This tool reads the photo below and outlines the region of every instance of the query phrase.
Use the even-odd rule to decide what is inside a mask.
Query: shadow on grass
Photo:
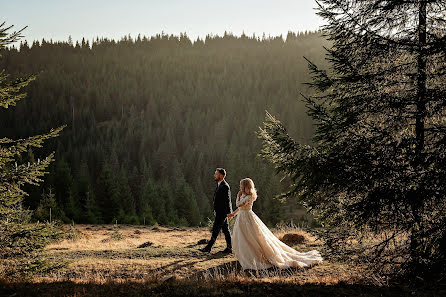
[[[205,254],[203,255],[207,255],[207,259],[218,259],[230,256],[232,254],[225,253],[221,251],[220,251],[213,253]]]
[[[239,261],[232,261],[212,267],[206,268],[208,269],[198,271],[188,277],[191,280],[212,280],[226,278],[231,275],[238,275],[243,272],[238,262]]]
[[[261,270],[257,270],[245,269],[244,271],[237,260],[225,263],[206,269],[207,270],[199,271],[194,274],[190,276],[190,279],[223,279],[232,276],[236,277],[237,276],[252,278],[254,279],[259,278],[284,278],[294,276],[307,270],[312,269],[312,267],[300,268],[295,268],[281,269],[276,267],[272,267],[268,269]]]
[[[136,282],[132,281],[116,282],[109,282],[104,284],[63,282],[43,282],[39,283],[25,282],[13,282],[0,281],[0,296],[114,296],[231,296],[239,296],[243,295],[256,296],[326,296],[330,297],[345,296],[440,296],[446,296],[446,288],[425,288],[411,289],[407,287],[385,287],[355,284],[345,284],[341,283],[333,285],[310,284],[298,285],[292,283],[278,282],[273,283],[245,281],[220,281],[216,280],[210,281],[175,280],[167,282],[156,281]]]

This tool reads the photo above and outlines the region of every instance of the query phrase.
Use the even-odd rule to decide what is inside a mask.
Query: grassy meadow
[[[210,254],[201,253],[198,249],[204,240],[209,239],[210,233],[208,228],[187,228],[151,226],[109,225],[63,225],[66,235],[64,239],[46,247],[45,254],[47,258],[58,263],[66,263],[65,268],[49,274],[35,275],[31,280],[2,280],[1,296],[92,296],[110,294],[110,296],[132,296],[136,295],[159,296],[211,295],[216,296],[241,295],[276,296],[439,296],[446,293],[446,288],[424,289],[415,289],[402,285],[391,285],[368,270],[366,265],[351,264],[324,257],[324,262],[311,268],[279,270],[275,269],[259,272],[242,270],[234,255],[220,253],[226,247],[222,233]],[[324,255],[324,243],[309,231],[299,228],[282,227],[272,231],[282,240],[296,249],[302,251],[317,249]]]

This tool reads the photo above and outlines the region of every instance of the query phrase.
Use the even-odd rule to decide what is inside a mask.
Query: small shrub
[[[117,241],[122,240],[124,238],[123,234],[119,231],[118,227],[115,227],[113,231],[110,236],[110,239]]]
[[[149,241],[148,241],[146,242],[145,242],[138,246],[137,248],[144,248],[149,247],[153,245],[153,243]]]
[[[281,241],[288,245],[298,244],[302,244],[306,242],[307,241],[305,237],[303,235],[295,233],[288,233],[282,236]]]
[[[66,232],[65,237],[65,238],[69,240],[76,241],[80,239],[85,237],[85,236],[81,231],[76,228],[75,228],[74,224],[72,225],[70,225],[70,229]]]

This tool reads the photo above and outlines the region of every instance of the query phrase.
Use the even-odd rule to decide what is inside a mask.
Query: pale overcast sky
[[[163,31],[168,34],[177,34],[184,32],[194,40],[198,37],[203,37],[207,34],[222,35],[225,30],[239,36],[243,31],[250,36],[254,33],[258,36],[266,35],[276,36],[282,34],[285,38],[287,31],[317,30],[322,23],[320,17],[315,14],[317,3],[313,0],[223,0],[219,1],[209,0],[119,0],[16,0],[2,3],[2,19],[9,25],[13,25],[16,30],[28,25],[27,29],[23,33],[28,41],[45,39],[62,40],[67,40],[70,34],[74,40],[81,40],[83,36],[90,40],[98,36],[119,39],[125,35],[137,36],[138,34],[151,36]]]

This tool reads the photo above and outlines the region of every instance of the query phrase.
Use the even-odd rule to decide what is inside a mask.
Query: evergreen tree
[[[175,189],[166,181],[160,185],[158,191],[159,201],[163,201],[165,217],[160,220],[161,223],[173,226],[177,224],[180,221],[178,215],[175,205],[174,194],[176,193],[172,190]],[[184,218],[183,223],[188,223]]]
[[[101,212],[101,221],[108,224],[113,223],[117,220],[121,209],[121,204],[119,198],[119,193],[118,188],[115,177],[108,163],[104,163],[102,169],[101,173],[98,180],[97,187],[96,191],[98,204]]]
[[[41,188],[31,184],[25,184],[23,188],[24,191],[28,194],[26,199],[23,202],[24,206],[31,209],[37,209],[38,205],[39,205],[41,200],[42,190]],[[26,158],[23,158],[23,162],[27,162],[34,163],[37,161],[31,148],[28,148],[28,153]],[[44,184],[42,184],[43,188]],[[22,160],[19,161],[22,162]]]
[[[333,46],[327,50],[332,67],[327,72],[309,60],[309,68],[314,78],[310,85],[316,94],[304,97],[311,115],[317,126],[313,145],[305,145],[292,139],[282,123],[268,113],[264,126],[259,132],[264,144],[262,155],[274,163],[278,171],[289,175],[294,183],[287,196],[297,195],[318,218],[344,239],[334,242],[344,249],[348,242],[345,238],[358,231],[372,231],[381,241],[375,247],[375,254],[382,263],[390,263],[404,272],[412,273],[424,278],[429,274],[446,271],[446,194],[444,181],[446,177],[445,138],[446,125],[444,118],[446,103],[445,69],[446,65],[445,1],[354,1],[320,0],[318,14],[326,19],[327,25],[323,26],[324,35],[333,41]]]
[[[93,189],[91,185],[91,180],[89,172],[88,164],[84,161],[82,161],[79,170],[79,175],[76,188],[77,190],[77,197],[78,197],[81,209],[81,221],[89,223],[97,223],[100,216],[98,207],[96,203],[95,196]]]
[[[161,191],[161,185],[158,185],[158,186],[154,188],[153,197],[154,197],[152,207],[152,212],[155,219],[157,223],[162,225],[166,225],[169,223],[169,219],[167,214],[168,212],[166,207],[168,195],[167,197],[167,189],[163,189],[163,191]]]
[[[122,168],[118,177],[117,183],[119,188],[119,192],[120,212],[120,217],[118,217],[118,221],[123,223],[132,224],[139,224],[139,220],[136,214],[136,207],[135,200],[131,191],[125,169]]]
[[[154,181],[149,177],[146,182],[143,188],[142,189],[141,197],[140,218],[140,222],[142,222],[148,225],[152,225],[156,222],[155,217],[152,210],[157,208],[152,206],[156,198],[155,195],[157,195]]]
[[[99,210],[96,203],[94,195],[94,191],[89,187],[87,192],[85,192],[86,195],[83,206],[83,210],[81,218],[83,222],[95,224],[99,222],[98,218],[100,217],[99,212]]]
[[[46,134],[37,135],[22,139],[13,140],[5,137],[0,140],[0,258],[5,259],[14,257],[15,261],[13,267],[2,267],[4,275],[28,274],[45,269],[49,269],[48,262],[43,259],[41,252],[44,246],[60,235],[53,224],[29,224],[32,213],[22,208],[24,197],[28,194],[22,189],[25,184],[37,185],[42,181],[41,177],[45,174],[45,170],[54,158],[54,152],[43,159],[38,158],[37,162],[17,163],[23,153],[32,147],[42,147],[43,142],[58,135],[64,126],[52,129]],[[34,76],[9,80],[6,72],[0,72],[0,106],[5,109],[16,104],[27,95],[21,90],[36,78]],[[12,26],[6,27],[4,21],[0,26],[0,50],[18,40],[23,29],[17,32],[8,33]]]
[[[199,225],[202,220],[200,215],[200,211],[197,203],[196,196],[196,195],[193,190],[189,184],[185,184],[184,186],[185,202],[187,207],[186,210],[185,217],[187,221],[189,226],[199,226]]]
[[[55,162],[55,167],[53,172],[50,177],[52,181],[54,186],[54,190],[56,194],[56,199],[58,204],[66,206],[70,204],[70,196],[71,188],[73,184],[73,179],[70,167],[66,160],[62,159]],[[74,213],[76,210],[70,209],[69,213]]]
[[[47,193],[44,191],[42,194],[42,198],[39,205],[33,214],[34,218],[42,222],[52,222],[57,220],[64,221],[68,221],[68,220],[62,209],[58,206],[56,200],[55,195],[51,188],[49,188]]]

